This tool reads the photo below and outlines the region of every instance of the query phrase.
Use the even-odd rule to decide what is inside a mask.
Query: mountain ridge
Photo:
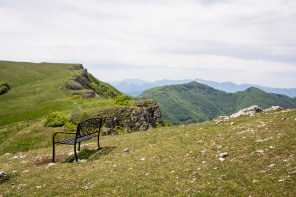
[[[138,97],[138,99],[155,99],[162,110],[162,114],[165,120],[166,120],[172,124],[185,124],[206,121],[211,120],[217,116],[228,115],[232,114],[242,109],[253,105],[257,105],[264,108],[268,108],[274,105],[278,105],[285,108],[292,108],[296,107],[295,99],[289,98],[288,96],[271,93],[267,93],[255,87],[248,88],[247,90],[234,93],[229,93],[219,90],[213,88],[204,84],[201,84],[194,81],[189,83],[176,85],[170,85],[154,88],[147,90]]]
[[[220,82],[210,81],[201,79],[197,79],[191,80],[193,79],[177,80],[158,80],[153,82],[141,80],[142,79],[126,79],[128,80],[124,80],[117,82],[108,82],[111,84],[119,90],[123,92],[125,94],[137,97],[138,96],[143,92],[148,89],[159,86],[170,85],[174,85],[188,83],[192,81],[197,81],[195,82],[201,83],[222,91],[233,93],[245,90],[250,87],[255,87],[269,93],[283,94],[288,96],[292,98],[296,96],[296,88],[274,88],[251,84],[241,84],[239,85],[232,82],[224,82],[218,83]]]

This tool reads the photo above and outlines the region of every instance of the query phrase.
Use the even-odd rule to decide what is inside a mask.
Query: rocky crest
[[[65,89],[73,90],[78,91],[72,94],[75,95],[79,95],[80,97],[87,98],[91,98],[100,97],[96,93],[95,91],[87,89],[87,90],[83,87],[85,86],[90,83],[91,83],[91,81],[88,76],[87,73],[88,73],[86,68],[85,70],[82,64],[80,64],[73,67],[73,70],[79,70],[80,72],[80,74],[75,76],[73,79],[69,80],[69,81],[65,87]],[[79,91],[82,90],[84,91]]]
[[[116,135],[120,133],[128,133],[138,131],[144,131],[149,129],[154,128],[158,125],[160,126],[164,126],[161,114],[161,110],[154,100],[146,100],[142,101],[138,101],[131,106],[111,106],[103,109],[99,111],[96,115],[104,118],[104,128],[101,135]]]

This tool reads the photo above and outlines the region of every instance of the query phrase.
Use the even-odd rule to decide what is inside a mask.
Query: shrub
[[[79,99],[83,98],[76,94],[73,95],[65,98],[69,99],[67,100],[73,100]]]
[[[57,127],[64,126],[66,122],[68,122],[70,119],[70,117],[66,115],[61,112],[50,112],[44,124],[44,126],[49,127]]]
[[[77,128],[77,123],[73,122],[66,122],[64,125],[65,129],[66,127],[67,132],[76,132]]]
[[[0,95],[1,95],[7,92],[10,88],[7,82],[0,82]]]
[[[130,101],[131,99],[127,96],[123,94],[122,95],[115,97],[112,103],[110,104],[115,105],[123,105],[125,106],[130,105],[131,101]]]

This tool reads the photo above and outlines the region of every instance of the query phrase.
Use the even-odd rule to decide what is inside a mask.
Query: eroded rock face
[[[161,115],[161,111],[159,107],[154,100],[147,100],[143,101],[140,101],[131,106],[111,106],[107,108],[100,110],[96,115],[104,118],[104,125],[105,129],[102,131],[102,135],[116,135],[119,133],[126,133],[138,131],[144,131],[156,127],[157,125],[164,126]]]
[[[88,77],[87,74],[87,69],[81,69],[81,75],[76,76],[73,80],[78,83],[82,85],[82,86],[86,85],[91,82]]]

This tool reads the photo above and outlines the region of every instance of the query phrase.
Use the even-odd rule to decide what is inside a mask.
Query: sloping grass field
[[[226,120],[219,124],[214,121],[195,124],[158,128],[147,131],[115,136],[101,136],[101,150],[96,151],[96,139],[85,143],[79,157],[87,158],[84,162],[72,163],[59,162],[51,164],[52,147],[33,149],[25,152],[9,153],[0,156],[0,169],[6,171],[11,178],[0,182],[0,196],[296,196],[296,164],[295,160],[296,148],[296,110],[284,110],[265,113],[259,113],[252,117],[247,116]],[[57,158],[62,161],[74,150],[72,146],[61,145],[56,147]],[[22,125],[30,132],[36,132],[32,126]]]
[[[11,89],[5,94],[1,95],[0,100],[0,126],[6,125],[26,120],[30,120],[47,114],[50,111],[63,110],[68,109],[71,107],[68,103],[65,93],[66,93],[62,86],[78,72],[72,69],[74,65],[72,64],[37,63],[16,62],[2,61],[0,63],[0,80],[8,83]]]

